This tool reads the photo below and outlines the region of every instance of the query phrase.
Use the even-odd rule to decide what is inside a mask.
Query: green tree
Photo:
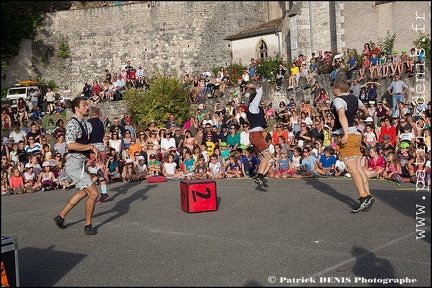
[[[157,73],[155,80],[151,83],[149,91],[141,88],[136,89],[134,88],[128,90],[123,96],[123,97],[127,102],[132,115],[132,120],[140,126],[149,124],[151,120],[155,120],[158,125],[164,124],[168,121],[170,113],[176,115],[176,121],[180,124],[184,123],[190,116],[192,111],[188,97],[188,90],[184,88],[181,77],[170,77],[165,75],[165,73]]]
[[[390,35],[390,31],[388,30],[387,29],[386,37],[383,38],[385,39],[379,38],[378,42],[377,40],[377,45],[380,50],[380,51],[385,52],[393,51],[395,39],[396,39],[396,34]]]
[[[1,6],[2,43],[1,50],[2,67],[5,67],[8,60],[18,55],[20,48],[20,44],[23,39],[32,39],[36,34],[36,29],[42,19],[41,14],[37,13],[27,14],[29,13],[20,14],[18,9],[21,5],[26,8],[25,4],[18,1],[2,1]]]

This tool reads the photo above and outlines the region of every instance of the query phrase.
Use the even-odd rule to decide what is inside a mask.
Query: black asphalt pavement
[[[370,211],[351,214],[351,209],[358,197],[351,179],[336,178],[270,180],[268,189],[259,189],[252,179],[216,180],[217,211],[186,214],[180,207],[180,182],[172,181],[154,184],[145,182],[115,183],[107,187],[112,200],[96,206],[93,223],[99,233],[94,236],[83,235],[85,202],[79,203],[66,217],[66,229],[60,230],[52,220],[62,209],[74,191],[59,190],[1,197],[1,235],[15,237],[18,244],[20,286],[70,287],[77,286],[264,286],[272,287],[291,286],[372,286],[431,287],[431,193],[426,190],[417,191],[414,184],[406,183],[399,186],[383,180],[370,180],[370,187],[376,202]]]

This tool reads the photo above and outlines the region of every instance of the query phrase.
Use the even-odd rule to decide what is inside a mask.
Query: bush
[[[424,49],[425,53],[426,63],[429,67],[431,64],[431,39],[430,35],[422,32],[419,32],[419,38],[413,41],[413,44],[415,48],[420,49]]]
[[[241,63],[236,63],[226,68],[226,70],[228,73],[231,79],[231,83],[235,85],[238,84],[238,79],[241,79],[243,74],[243,70],[249,68],[245,66],[240,62]]]
[[[380,51],[385,52],[393,51],[395,39],[396,39],[396,34],[390,35],[390,33],[388,29],[387,32],[385,39],[379,38],[377,45],[380,50]]]
[[[132,121],[138,125],[145,125],[149,124],[151,120],[155,120],[158,125],[163,124],[167,122],[171,113],[176,115],[176,121],[179,123],[183,123],[189,119],[192,110],[188,98],[188,89],[183,87],[183,85],[181,77],[170,77],[162,73],[157,73],[157,76],[151,84],[150,89],[146,90],[142,88],[137,89],[133,88],[129,89],[122,97],[128,102],[129,109],[131,110]]]
[[[283,61],[278,53],[276,53],[275,56],[271,56],[266,58],[260,59],[258,64],[257,71],[261,76],[262,79],[266,79],[271,81],[272,82],[276,81],[275,80],[275,74],[278,67]],[[287,68],[289,73],[290,66],[289,66],[285,68]]]

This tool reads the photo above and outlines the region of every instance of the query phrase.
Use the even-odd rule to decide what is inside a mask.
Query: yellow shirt
[[[324,129],[323,132],[324,138],[323,145],[321,146],[326,147],[330,146],[331,142],[330,138],[329,140],[329,136],[330,132],[328,130]]]
[[[295,76],[298,72],[299,74],[299,67],[296,66],[296,67],[290,69],[291,73],[291,76]]]
[[[213,155],[214,151],[215,145],[212,141],[206,141],[205,143],[206,147],[206,151],[207,151],[209,156]]]

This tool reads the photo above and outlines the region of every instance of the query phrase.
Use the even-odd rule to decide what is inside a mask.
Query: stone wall
[[[63,11],[47,14],[44,23],[39,29],[38,37],[34,40],[30,49],[33,53],[22,53],[19,59],[14,59],[2,74],[7,76],[2,81],[2,86],[10,86],[20,80],[32,78],[37,75],[46,80],[53,80],[60,87],[68,86],[79,93],[86,82],[104,76],[104,70],[119,71],[128,59],[134,67],[143,66],[150,77],[157,70],[169,75],[179,75],[185,71],[192,73],[200,71],[206,66],[210,71],[212,67],[226,66],[231,64],[231,54],[230,41],[222,40],[228,35],[264,22],[262,1],[200,1],[196,2],[186,1],[157,1],[155,7],[149,8],[146,3],[87,9]],[[56,57],[60,43],[67,43],[70,47],[70,58],[64,59]],[[25,57],[31,57],[32,72],[23,69],[8,73],[12,69],[16,68]]]

